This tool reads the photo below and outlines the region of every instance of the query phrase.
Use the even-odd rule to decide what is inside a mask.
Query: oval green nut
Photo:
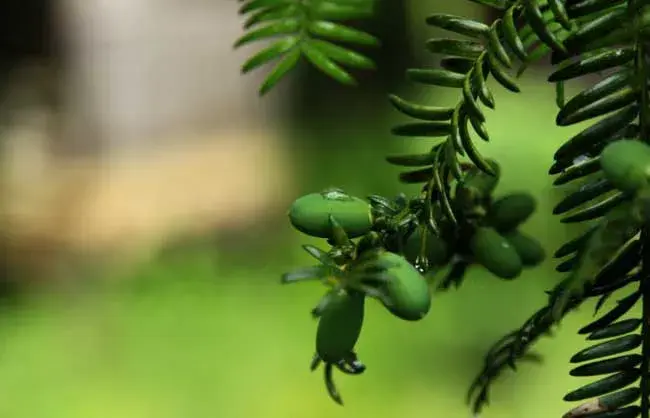
[[[314,193],[303,196],[294,201],[289,212],[290,222],[296,229],[310,236],[321,238],[331,238],[332,232],[329,216],[332,215],[351,239],[364,235],[371,230],[372,222],[371,207],[369,203],[361,199],[349,195],[338,189],[329,189],[319,193]]]
[[[346,357],[352,351],[358,340],[363,326],[365,298],[363,294],[356,292],[349,292],[345,290],[334,290],[330,295],[330,299],[327,306],[319,319],[316,338],[316,352],[323,361],[329,363],[335,363]]]
[[[528,219],[533,214],[536,209],[536,203],[535,199],[531,194],[524,192],[519,192],[504,196],[494,202],[488,211],[487,216],[488,224],[492,227],[501,232],[509,231],[513,230]]]
[[[503,234],[503,235],[517,252],[524,266],[529,267],[536,266],[543,262],[546,256],[545,251],[541,244],[534,238],[529,235],[517,230],[514,230]]]
[[[470,248],[477,262],[482,265],[489,271],[496,276],[503,279],[513,279],[517,277],[521,274],[523,267],[522,261],[518,253],[508,240],[493,228],[479,227],[473,236],[470,242]]]
[[[416,268],[409,263],[406,259],[399,255],[388,252],[384,252],[379,256],[381,260],[396,265],[386,270],[390,278],[381,288],[387,296],[391,303],[387,308],[392,314],[401,319],[408,321],[416,321],[425,317],[429,312],[431,305],[431,295],[428,283]]]
[[[603,149],[600,159],[601,168],[607,179],[619,190],[626,192],[634,193],[650,183],[650,146],[637,140],[619,140],[608,145]]]
[[[427,231],[425,242],[425,249],[423,253],[427,260],[430,266],[443,266],[449,259],[450,254],[447,243],[440,237]],[[420,228],[417,228],[408,238],[404,244],[403,251],[404,256],[409,263],[414,264],[421,252],[422,248],[422,232]]]

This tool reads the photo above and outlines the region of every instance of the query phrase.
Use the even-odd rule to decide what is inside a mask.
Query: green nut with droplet
[[[442,238],[428,230],[424,241],[425,247],[423,254],[426,258],[430,266],[441,266],[447,263],[450,257],[450,252],[447,244]],[[408,237],[404,244],[403,251],[404,257],[413,265],[422,253],[422,231],[419,227]]]
[[[650,183],[650,146],[637,140],[620,140],[607,145],[603,150],[600,157],[600,162],[601,168],[607,179],[618,189],[625,192],[633,193],[646,186]]]
[[[486,227],[478,227],[471,239],[470,244],[470,248],[476,261],[497,277],[504,279],[513,279],[517,277],[521,274],[523,267],[522,260],[516,250],[510,242],[495,229]]]
[[[349,238],[356,238],[369,232],[372,227],[371,207],[369,203],[361,199],[349,195],[339,189],[328,189],[320,193],[314,193],[303,196],[294,201],[289,211],[290,222],[296,229],[310,236],[321,238],[331,238],[332,230],[329,218],[332,215],[345,231]]]
[[[429,312],[431,305],[431,295],[428,283],[418,270],[405,259],[401,256],[390,252],[384,252],[379,255],[379,261],[394,265],[387,269],[386,273],[389,278],[386,283],[383,284],[381,289],[390,301],[390,305],[385,306],[392,314],[401,319],[409,321],[416,321],[425,317]]]
[[[327,305],[319,319],[316,337],[316,353],[325,363],[336,363],[345,358],[353,351],[361,332],[364,318],[365,295],[357,292],[350,292],[341,289],[331,291]]]
[[[487,214],[487,223],[492,227],[501,232],[509,231],[513,230],[528,219],[533,214],[536,209],[536,203],[535,199],[531,194],[524,192],[519,192],[506,195],[496,200],[491,206]]]
[[[514,230],[503,234],[503,235],[517,252],[524,266],[529,267],[537,266],[545,260],[545,250],[539,241],[529,235],[517,230]]]

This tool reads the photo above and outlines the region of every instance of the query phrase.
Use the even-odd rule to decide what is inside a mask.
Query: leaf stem
[[[642,269],[640,285],[642,294],[642,336],[643,340],[642,351],[641,376],[640,384],[641,398],[640,404],[641,410],[641,418],[650,418],[650,402],[649,398],[650,384],[650,375],[649,370],[650,364],[649,360],[650,354],[650,251],[642,250]],[[647,244],[650,243],[650,231],[646,225],[642,232],[641,238],[643,243],[643,248],[648,249]]]
[[[640,287],[642,294],[642,336],[643,340],[642,351],[641,376],[640,384],[641,398],[640,404],[641,412],[641,418],[650,418],[650,322],[650,226],[646,223],[641,232],[642,252],[642,265]],[[650,138],[648,131],[650,119],[648,97],[648,79],[649,71],[647,59],[648,45],[639,33],[636,43],[637,52],[635,63],[641,84],[641,109],[639,118],[640,128],[639,140],[650,145]],[[636,2],[631,0],[627,3],[632,7]]]

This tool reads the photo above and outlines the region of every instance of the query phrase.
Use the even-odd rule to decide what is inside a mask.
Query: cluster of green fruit
[[[471,168],[463,181],[457,185],[454,199],[463,219],[459,223],[469,225],[468,232],[460,235],[456,242],[456,251],[464,258],[481,265],[497,277],[504,279],[514,279],[520,276],[524,268],[533,267],[541,263],[545,258],[545,251],[537,240],[518,228],[527,221],[536,210],[535,198],[527,192],[514,192],[495,199],[491,198],[498,183],[499,177],[489,175],[476,168]],[[494,161],[490,161],[495,171],[499,173],[498,165]]]
[[[396,317],[409,321],[416,321],[427,315],[431,305],[431,296],[427,282],[416,268],[400,255],[383,249],[380,235],[373,230],[373,218],[370,204],[358,198],[350,196],[338,189],[329,189],[319,193],[306,195],[294,202],[290,212],[291,223],[298,229],[309,236],[327,238],[332,248],[327,252],[306,244],[304,249],[319,261],[318,265],[299,269],[283,275],[283,283],[314,279],[324,280],[331,288],[312,311],[312,315],[319,320],[316,339],[316,352],[310,369],[315,370],[323,361],[326,386],[331,397],[338,403],[343,403],[332,379],[332,372],[334,367],[346,374],[362,374],[366,367],[358,361],[354,350],[363,326],[365,298],[372,297],[379,301]],[[351,240],[362,237],[356,244]]]
[[[315,355],[312,363],[313,371],[323,362],[326,386],[331,397],[340,404],[342,400],[332,381],[332,370],[336,368],[346,374],[362,374],[366,367],[358,360],[354,350],[362,329],[366,297],[376,299],[395,317],[408,321],[418,321],[428,314],[431,304],[431,291],[429,279],[446,266],[451,266],[446,282],[451,277],[458,283],[468,265],[479,264],[501,279],[513,279],[520,275],[523,268],[539,264],[544,258],[544,252],[539,242],[517,229],[535,212],[535,200],[528,193],[513,193],[493,201],[492,195],[499,178],[484,173],[473,167],[468,167],[463,181],[457,184],[452,203],[458,218],[452,222],[435,204],[435,196],[426,195],[408,199],[402,194],[393,199],[372,195],[366,201],[334,188],[302,196],[293,203],[289,212],[290,224],[306,235],[326,239],[331,248],[327,251],[306,244],[303,248],[318,261],[317,265],[301,268],[283,275],[283,283],[291,283],[306,280],[322,280],[330,289],[311,312],[318,320]],[[464,265],[460,271],[455,265]]]

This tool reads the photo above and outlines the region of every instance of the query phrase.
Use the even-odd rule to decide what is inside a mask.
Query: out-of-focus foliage
[[[357,85],[356,81],[347,68],[370,70],[375,68],[374,60],[338,43],[345,43],[357,46],[380,46],[380,41],[375,36],[351,27],[343,22],[372,16],[376,0],[318,0],[309,2],[285,0],[241,0],[240,14],[248,16],[243,26],[248,32],[236,41],[235,47],[239,47],[253,42],[267,40],[278,37],[282,38],[249,58],[242,66],[242,72],[246,73],[275,60],[279,60],[265,79],[259,91],[260,96],[266,94],[295,67],[302,58],[331,78],[345,85]]]
[[[525,274],[518,283],[499,283],[481,269],[472,270],[462,292],[434,296],[432,314],[424,321],[406,327],[374,304],[369,304],[369,316],[359,348],[369,369],[365,380],[339,378],[337,383],[348,398],[346,408],[340,409],[322,394],[322,376],[308,373],[315,324],[303,308],[319,299],[319,288],[307,287],[282,288],[278,283],[278,273],[308,262],[298,244],[314,243],[296,233],[255,235],[249,247],[239,245],[241,253],[233,256],[231,250],[204,246],[168,254],[142,267],[130,280],[120,280],[119,268],[105,270],[110,282],[100,286],[91,285],[70,294],[49,292],[25,301],[22,307],[6,307],[2,317],[3,360],[0,364],[0,415],[15,418],[82,418],[127,417],[184,418],[188,416],[341,418],[350,416],[374,418],[440,416],[466,418],[467,410],[462,399],[489,343],[524,320],[544,300],[542,290],[551,287],[556,277],[550,264]],[[543,176],[557,135],[545,126],[553,111],[553,90],[533,79],[526,79],[523,96],[534,106],[520,106],[506,94],[499,98],[500,108],[489,121],[492,135],[500,140],[489,149],[505,167],[499,194],[524,189],[533,192],[541,201],[540,213],[525,228],[551,248],[565,240],[568,231],[560,226],[549,228],[549,214],[555,196]],[[297,152],[305,174],[305,190],[331,185],[342,185],[359,194],[400,188],[395,179],[397,170],[385,165],[381,158],[392,150],[420,150],[413,142],[392,141],[376,136],[399,118],[386,107],[385,127],[371,121],[348,130],[349,142],[375,140],[377,146],[342,156],[336,147]],[[538,347],[548,366],[522,365],[519,375],[505,374],[492,393],[500,401],[484,413],[485,418],[524,415],[531,418],[545,418],[565,411],[560,399],[573,382],[560,373],[577,338],[567,331],[551,344],[543,340]],[[536,132],[528,138],[524,159],[512,145],[522,140],[505,122],[512,118]],[[587,308],[565,324],[567,330],[591,313]],[[532,174],[525,178],[515,175],[523,169]],[[285,218],[269,219],[269,223],[287,223]],[[436,92],[435,100],[445,100],[444,93]],[[307,129],[300,135],[318,135]]]

